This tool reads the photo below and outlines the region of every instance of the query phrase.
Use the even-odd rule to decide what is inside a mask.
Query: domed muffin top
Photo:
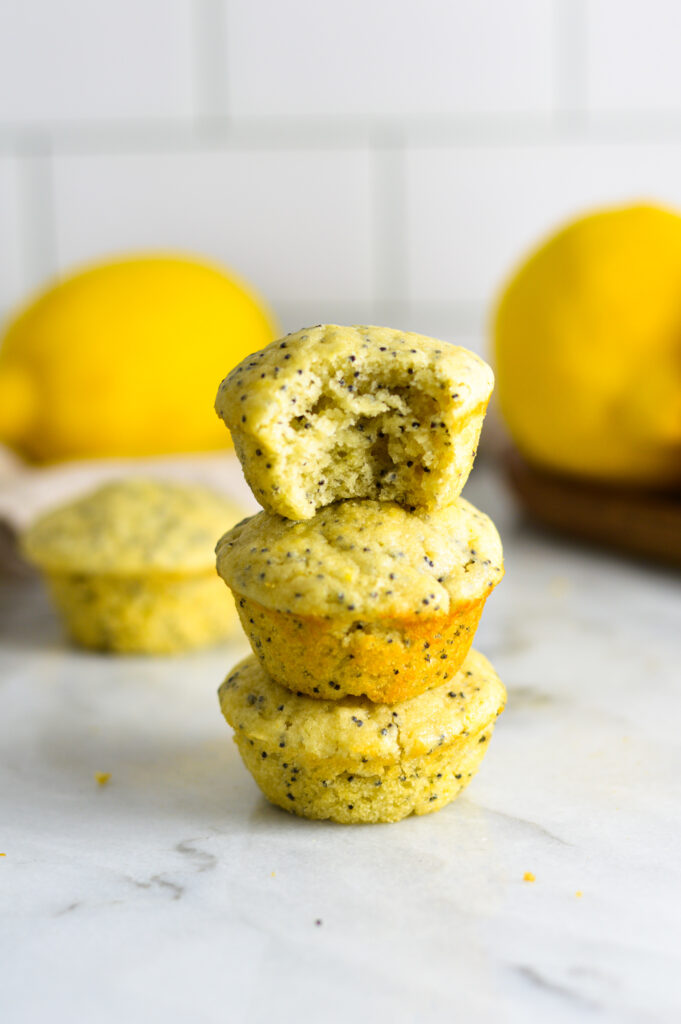
[[[445,613],[463,601],[479,599],[503,577],[501,541],[491,520],[462,498],[451,505],[431,513],[409,512],[395,503],[363,500],[342,501],[322,510],[312,519],[297,523],[264,511],[238,524],[217,542],[217,571],[236,594],[242,594],[268,608],[310,616],[373,618],[386,615],[428,616]]]
[[[23,538],[23,549],[29,560],[47,572],[96,573],[116,575],[210,571],[214,564],[215,540],[243,514],[232,501],[205,487],[134,478],[109,483],[70,503],[58,507],[42,516],[28,529]]]

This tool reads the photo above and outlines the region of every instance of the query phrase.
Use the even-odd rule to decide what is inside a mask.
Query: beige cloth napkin
[[[240,465],[233,453],[207,453],[134,459],[104,459],[72,462],[44,467],[27,466],[6,449],[0,447],[0,572],[15,572],[24,570],[17,548],[17,535],[40,514],[52,507],[73,499],[107,481],[132,476],[144,476],[164,480],[184,481],[207,485],[233,498],[247,514],[257,511],[259,507],[244,479]]]

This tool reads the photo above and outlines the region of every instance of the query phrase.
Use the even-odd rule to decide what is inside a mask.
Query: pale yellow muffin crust
[[[242,516],[241,510],[227,498],[203,486],[133,478],[111,482],[70,503],[60,506],[38,518],[23,536],[22,547],[28,559],[43,570],[55,572],[105,573],[111,575],[196,572],[207,571],[213,564],[215,539]]]
[[[423,336],[382,327],[319,325],[282,338],[241,362],[221,384],[216,401],[216,410],[229,428],[249,486],[264,508],[295,520],[308,519],[319,509],[341,498],[364,498],[398,501],[410,507],[431,509],[448,505],[459,495],[470,471],[493,382],[492,370],[472,352]]]
[[[302,615],[352,619],[408,616],[425,617],[452,612],[461,602],[476,600],[495,586],[503,576],[502,546],[492,520],[462,498],[435,512],[409,512],[396,503],[354,500],[339,502],[301,523],[263,512],[242,521],[222,537],[216,547],[218,573],[236,594],[243,595],[267,608]]]
[[[363,694],[375,701],[394,702],[420,693],[456,672],[469,649],[487,597],[504,574],[499,536],[490,520],[462,498],[451,506],[431,513],[410,513],[395,503],[354,500],[327,507],[305,522],[296,523],[264,512],[238,525],[217,543],[218,571],[233,591],[240,618],[253,650],[266,670],[277,682],[314,697],[332,699]]]
[[[252,656],[238,665],[219,688],[222,713],[235,731],[235,738],[244,762],[269,800],[291,812],[309,818],[327,818],[344,823],[396,821],[408,815],[430,813],[452,800],[469,783],[486,751],[494,724],[505,703],[505,689],[486,658],[472,650],[460,672],[442,685],[415,698],[390,705],[374,704],[364,698],[346,698],[339,702],[317,701],[290,692],[267,676]]]
[[[88,648],[125,654],[172,654],[220,642],[234,633],[237,626],[232,600],[219,579],[213,572],[176,575],[167,574],[142,577],[55,573],[46,576],[51,595],[64,620],[67,631],[74,642]]]
[[[25,534],[22,545],[28,558],[44,572],[52,597],[73,640],[83,646],[123,653],[172,653],[217,642],[232,634],[238,624],[233,605],[216,574],[212,558],[215,538],[242,514],[232,502],[203,487],[136,479],[113,482],[41,517]]]

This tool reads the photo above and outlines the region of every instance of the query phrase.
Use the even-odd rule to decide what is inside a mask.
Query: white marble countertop
[[[439,813],[389,826],[347,827],[301,821],[267,805],[242,766],[217,707],[216,687],[246,644],[179,659],[115,659],[76,652],[66,647],[41,591],[35,584],[7,582],[0,587],[0,853],[0,998],[2,1024],[239,1022],[444,1021],[681,1021],[681,581],[680,576],[602,556],[534,532],[516,519],[499,485],[482,467],[465,493],[496,519],[505,542],[507,575],[485,612],[476,644],[492,660],[509,689],[509,702],[479,775],[461,799]],[[93,776],[110,771],[110,784],[98,787]]]

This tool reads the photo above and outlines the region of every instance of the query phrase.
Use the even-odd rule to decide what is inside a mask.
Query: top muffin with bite
[[[247,480],[257,500],[266,510],[297,521],[311,518],[317,510],[340,499],[355,498],[395,501],[412,510],[432,510],[451,504],[459,495],[469,474],[493,383],[492,371],[486,363],[468,350],[423,336],[382,327],[321,325],[279,339],[240,363],[220,385],[215,409],[229,428]]]

